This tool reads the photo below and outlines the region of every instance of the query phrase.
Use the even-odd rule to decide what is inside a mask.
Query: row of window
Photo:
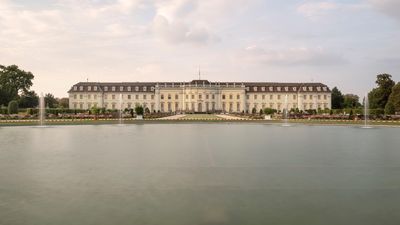
[[[136,100],[140,99],[140,95],[128,95],[130,94],[126,95],[127,99],[133,99],[133,96]],[[315,97],[312,95],[303,95],[303,99],[305,100],[309,99],[311,100]],[[327,101],[327,95],[316,95],[317,99],[320,100],[322,98]],[[191,94],[193,95],[186,95],[186,99],[190,99],[188,98],[191,97],[191,99],[195,99],[195,95]],[[141,96],[143,100],[147,100],[147,95],[145,94]],[[256,94],[252,96],[254,100],[258,100],[258,95]],[[276,100],[281,100],[281,95],[276,95]],[[292,95],[292,100],[297,100],[297,95]],[[167,97],[168,100],[171,100],[172,98],[171,94],[168,94]],[[118,99],[116,95],[111,95],[111,99]],[[210,99],[210,95],[206,94],[204,99]],[[179,99],[179,95],[177,94],[174,96],[176,101],[177,100]],[[264,100],[266,99],[266,95],[261,95],[261,99]],[[274,95],[269,95],[269,99],[272,100],[274,99]],[[84,95],[80,93],[79,98],[79,99],[83,99]],[[203,95],[199,93],[198,98],[198,99],[202,99]],[[211,99],[215,99],[215,94],[211,94]],[[154,101],[154,95],[150,95],[150,99]],[[164,94],[161,94],[161,99],[163,100],[165,99]],[[233,94],[229,95],[229,99],[232,100],[233,98]],[[91,99],[92,95],[88,94],[90,95],[87,95],[87,99]],[[222,98],[224,100],[226,99],[226,95],[224,94],[223,93]],[[97,95],[93,95],[93,99],[97,100]],[[236,95],[236,99],[238,100],[240,99],[240,95]],[[250,99],[250,95],[246,95],[246,99],[248,100]],[[108,99],[108,95],[104,95],[104,99]],[[73,99],[77,99],[77,95],[75,94]]]
[[[107,87],[109,86],[104,86],[104,91],[110,91],[108,90],[114,91],[118,91],[116,90],[123,91],[130,91],[134,90],[139,92],[141,87],[143,91],[147,91],[149,87],[145,86],[140,87],[138,86],[133,87],[129,86],[119,86],[119,88],[115,86]],[[258,90],[264,91],[268,90],[272,92],[273,90],[274,92],[274,87],[270,86],[271,87],[261,87],[255,86],[253,87],[246,87],[247,92],[248,91],[252,88],[253,91],[260,91]],[[287,87],[276,87],[276,91],[296,91],[299,89],[296,87],[292,87],[290,88],[286,86]],[[304,91],[314,91],[314,87],[308,86],[310,87],[305,86],[300,88]],[[98,87],[96,86],[87,86],[87,90],[90,91],[97,91]],[[327,91],[327,87],[322,87],[319,86],[315,87],[317,91],[322,91],[320,90]],[[84,90],[84,86],[79,86],[79,90],[82,91]],[[76,91],[78,90],[78,86],[74,86],[74,90]],[[154,87],[150,87],[150,91],[154,91]],[[226,87],[229,87],[229,84],[226,84]]]

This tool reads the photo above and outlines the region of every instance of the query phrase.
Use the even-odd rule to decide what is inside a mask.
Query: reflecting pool
[[[147,124],[137,125],[57,126],[44,128],[28,127],[0,127],[0,224],[27,224],[32,225],[55,224],[75,225],[80,224],[106,225],[117,224],[160,225],[235,224],[246,225],[273,224],[336,225],[340,224],[381,225],[400,225],[400,128],[361,129],[357,127],[333,126],[314,126],[296,125],[291,127],[257,124],[200,123],[196,124]]]

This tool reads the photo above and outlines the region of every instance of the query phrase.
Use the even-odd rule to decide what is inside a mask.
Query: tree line
[[[378,74],[376,81],[376,87],[371,90],[368,94],[369,109],[375,110],[377,114],[383,114],[392,115],[400,111],[400,82],[396,83],[392,80],[392,76],[389,74]],[[360,97],[354,94],[343,94],[336,86],[332,90],[332,109],[354,109],[361,108],[366,102],[365,96],[362,100],[362,105],[360,102]]]
[[[39,103],[39,97],[37,93],[30,89],[33,84],[34,75],[30,72],[22,70],[16,65],[4,66],[0,64],[0,108],[3,109],[7,106],[11,106],[13,112],[19,108],[36,108]],[[376,111],[376,114],[386,114],[391,115],[400,112],[400,82],[396,83],[392,80],[392,76],[389,74],[378,74],[376,81],[376,87],[368,93],[369,108]],[[365,103],[365,99],[362,100],[363,104],[360,103],[360,97],[354,94],[343,94],[336,86],[332,90],[332,109],[360,109]],[[53,94],[47,93],[45,97],[46,108],[68,108],[69,106],[68,98],[55,98]]]
[[[16,65],[4,66],[0,64],[0,103],[1,109],[9,105],[14,113],[18,108],[36,108],[39,104],[39,98],[38,94],[34,91],[30,89],[33,84],[34,75],[30,72],[22,70]],[[68,98],[55,98],[53,94],[49,93],[44,95],[47,108],[68,108]]]

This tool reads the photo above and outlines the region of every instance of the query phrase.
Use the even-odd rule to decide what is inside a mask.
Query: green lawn
[[[223,119],[213,114],[187,114],[186,116],[181,118],[182,119],[199,120],[208,120]]]

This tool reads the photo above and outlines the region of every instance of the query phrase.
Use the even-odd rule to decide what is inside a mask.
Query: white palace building
[[[303,110],[316,109],[331,109],[331,92],[328,86],[321,83],[280,83],[258,82],[210,82],[207,80],[194,80],[190,82],[133,82],[113,83],[81,82],[73,85],[69,92],[69,107],[72,109],[89,109],[93,107],[112,109],[120,109],[133,108],[137,105],[141,105],[153,112],[195,112],[199,113],[214,112],[251,112],[254,108],[258,113],[260,109],[271,108],[278,110],[282,110],[286,108]]]

